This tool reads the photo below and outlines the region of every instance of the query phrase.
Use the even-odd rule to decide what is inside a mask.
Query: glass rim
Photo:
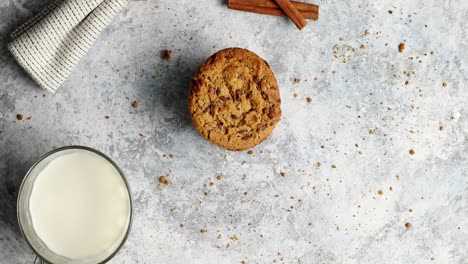
[[[36,166],[40,164],[43,160],[52,155],[59,152],[67,150],[71,150],[75,149],[89,151],[94,153],[106,159],[118,172],[125,184],[129,197],[129,202],[130,212],[128,224],[127,229],[125,235],[117,248],[107,257],[103,260],[95,264],[102,264],[107,262],[113,258],[120,250],[128,239],[131,229],[133,221],[133,199],[129,183],[124,173],[112,159],[105,154],[93,148],[85,146],[77,145],[71,145],[57,148],[48,152],[39,158],[30,168],[26,173],[21,183],[20,187],[18,191],[17,204],[17,219],[20,231],[22,235],[36,256],[40,258],[40,260],[46,263],[55,264],[47,259],[36,251],[32,244],[29,240],[24,231],[22,226],[20,214],[20,199],[25,182],[29,178],[31,173]]]

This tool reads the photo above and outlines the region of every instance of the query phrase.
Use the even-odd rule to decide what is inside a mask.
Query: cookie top
[[[244,150],[255,146],[269,136],[281,117],[280,96],[276,79],[267,62],[254,53],[243,48],[229,48],[217,52],[205,61],[192,80],[190,84],[189,110],[196,129],[207,139],[217,145],[230,150]]]

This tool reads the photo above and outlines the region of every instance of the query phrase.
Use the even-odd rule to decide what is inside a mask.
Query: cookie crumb
[[[373,135],[375,132],[372,128],[370,131],[369,129],[369,134]]]
[[[322,165],[321,164],[320,162],[317,162],[316,165],[318,168]]]
[[[298,84],[302,81],[301,80],[296,78],[295,80],[294,78],[294,82],[297,84]]]
[[[209,185],[212,186],[215,184],[212,182],[210,182]]]
[[[408,210],[410,213],[414,211],[412,210],[414,209],[410,208]]]
[[[200,232],[202,233],[204,233],[209,232],[205,229],[201,229]]]
[[[391,185],[389,188],[390,191],[393,191],[393,187]]]
[[[28,121],[32,119],[32,116],[30,116],[26,118]]]
[[[410,155],[414,155],[415,153],[416,152],[412,149],[410,149],[409,152]]]
[[[164,60],[168,60],[172,57],[171,56],[172,51],[167,49],[165,49],[164,51],[163,49],[162,55],[162,59]]]
[[[244,195],[248,195],[248,192],[244,192]]]
[[[439,130],[442,131],[444,130],[444,127],[443,126],[439,126]]]
[[[332,164],[334,165],[331,165],[332,168],[337,168],[336,165]]]
[[[296,98],[299,96],[298,93],[294,93],[293,96]]]
[[[238,241],[238,237],[235,235],[234,235],[231,237],[229,238],[234,241]]]
[[[409,83],[409,81],[407,79],[405,82],[405,85],[408,85]]]
[[[135,100],[132,104],[133,109],[134,108],[138,108],[139,107],[139,103],[136,101]]]
[[[217,180],[222,180],[222,176],[217,176]]]
[[[286,175],[286,173],[282,171],[281,170],[280,175],[283,177],[287,176]]]
[[[22,119],[23,121],[23,115],[21,114],[17,114],[16,116],[17,120],[21,121]]]
[[[183,228],[184,228],[184,224],[180,224],[180,227]]]
[[[251,150],[250,149],[247,153],[250,155],[253,155],[255,153]]]
[[[162,155],[163,159],[164,158],[168,156],[165,154]]]
[[[311,97],[307,97],[306,100],[309,104],[310,103],[312,102],[312,98]]]
[[[388,10],[388,13],[391,14],[394,12],[392,10]]]
[[[411,224],[411,223],[407,222],[405,225],[405,227],[409,229],[409,227],[410,229],[412,225]]]
[[[362,49],[366,49],[366,46],[363,44],[361,44],[360,47]]]
[[[174,155],[173,154],[169,154],[169,158],[174,158]]]
[[[160,176],[159,181],[161,183],[167,185],[171,184],[170,183],[165,176]]]
[[[403,52],[405,48],[405,44],[404,43],[400,43],[398,46],[398,49],[401,54]]]
[[[105,117],[105,119],[109,119],[110,118],[107,114]]]
[[[383,195],[383,191],[382,190],[378,190],[378,194],[381,195]]]
[[[445,87],[447,87],[449,85],[445,82],[443,82],[442,86]]]

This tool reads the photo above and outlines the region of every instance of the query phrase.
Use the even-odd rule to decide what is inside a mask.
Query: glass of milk
[[[57,149],[48,153],[35,163],[26,175],[20,188],[17,205],[18,219],[21,231],[29,244],[40,259],[47,263],[91,264],[104,263],[111,259],[123,245],[129,234],[132,221],[132,199],[129,185],[123,173],[111,159],[99,151],[87,147],[77,146],[70,146]]]

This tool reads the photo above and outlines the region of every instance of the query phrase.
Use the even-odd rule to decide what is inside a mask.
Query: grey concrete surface
[[[468,263],[468,92],[467,88],[468,64],[468,2],[462,0],[416,1],[313,1],[321,6],[320,19],[299,32],[288,19],[227,10],[225,0],[132,1],[103,33],[96,44],[57,93],[52,95],[40,89],[15,62],[6,49],[9,33],[51,1],[0,0],[0,263],[32,263],[34,257],[18,230],[15,205],[18,187],[27,169],[43,154],[57,147],[76,144],[94,147],[111,156],[128,175],[136,205],[133,230],[124,248],[111,263],[312,263]],[[187,113],[187,84],[199,65],[216,50],[234,46],[245,47],[257,53],[269,62],[278,79],[282,98],[283,118],[270,138],[253,149],[254,154],[226,151],[207,142],[195,131]],[[172,58],[165,62],[160,56],[163,49],[172,49]],[[157,178],[166,175],[172,185],[160,185]],[[402,54],[397,51],[403,41],[406,47]],[[25,116],[21,122],[16,119],[17,113]],[[132,109],[133,100],[141,106]]]

